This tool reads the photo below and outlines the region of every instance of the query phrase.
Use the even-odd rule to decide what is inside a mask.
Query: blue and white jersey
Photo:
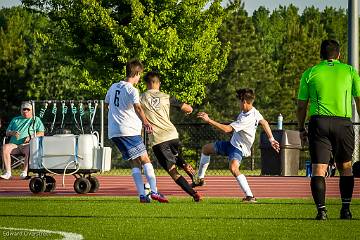
[[[120,81],[120,82],[113,84],[108,91],[105,98],[105,102],[109,104],[108,119],[108,135],[109,139],[114,137],[127,136],[132,136],[141,135],[142,123],[135,110],[133,105],[140,102],[138,90],[130,83],[125,81]]]
[[[254,106],[250,111],[246,112],[242,112],[238,115],[237,120],[229,124],[234,128],[234,132],[230,141],[231,144],[242,151],[244,157],[247,157],[251,155],[251,147],[254,141],[257,127],[260,120],[264,119],[258,110]]]

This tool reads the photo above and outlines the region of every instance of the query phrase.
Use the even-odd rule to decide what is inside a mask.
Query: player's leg
[[[160,165],[168,172],[171,177],[175,182],[177,184],[186,192],[191,196],[193,197],[195,201],[199,201],[201,199],[200,198],[196,192],[192,188],[183,176],[181,176],[177,170],[175,165],[178,153],[178,152],[173,150],[176,148],[176,142],[170,141],[166,141],[168,142],[161,143],[154,146],[153,147],[153,151]]]
[[[115,144],[118,148],[122,155],[123,160],[129,161],[132,169],[132,175],[138,194],[139,194],[140,202],[145,203],[150,201],[146,196],[144,188],[144,184],[141,172],[141,162],[138,156],[142,154],[147,152],[144,145],[140,136],[130,136],[126,137],[115,137],[111,139]]]
[[[204,180],[205,174],[210,162],[210,155],[216,154],[215,145],[217,143],[210,143],[203,146],[202,149],[199,166],[198,175],[198,179],[193,186],[193,187],[200,186],[204,185]]]
[[[170,148],[172,152],[175,157],[176,165],[177,166],[185,171],[187,175],[191,178],[192,182],[194,182],[195,171],[191,165],[184,160],[182,153],[180,141],[177,139],[172,141],[171,140]]]
[[[352,198],[353,191],[354,185],[354,177],[352,173],[352,166],[351,161],[341,163],[337,163],[337,169],[339,170],[340,176],[339,186],[340,190],[342,203],[342,207],[340,213],[340,218],[343,219],[352,219],[352,215],[350,211],[350,206]]]
[[[350,120],[341,120],[342,123],[336,124],[337,128],[336,129],[337,131],[335,143],[335,156],[336,164],[340,174],[339,188],[340,190],[342,202],[342,207],[340,211],[340,219],[352,219],[352,215],[350,211],[350,203],[351,203],[354,186],[354,178],[352,170],[352,163],[351,161],[354,150],[355,139],[353,126]]]
[[[151,200],[147,197],[145,192],[143,179],[141,171],[141,163],[138,157],[137,159],[129,160],[129,161],[132,171],[132,175],[140,200],[140,202],[145,203],[151,202],[149,201]]]
[[[256,200],[252,192],[245,176],[246,175],[241,174],[239,170],[239,165],[240,167],[239,161],[236,159],[232,160],[231,160],[229,164],[229,168],[231,172],[235,178],[239,185],[245,196],[243,200],[245,202],[256,202]]]
[[[224,152],[229,158],[229,169],[233,176],[234,176],[245,196],[243,199],[243,202],[250,203],[255,203],[256,199],[253,194],[245,176],[240,172],[239,168],[243,157],[242,156],[242,152],[238,149],[232,146],[230,142],[228,142],[222,147],[224,148]]]
[[[309,141],[309,150],[311,158],[312,164],[312,168],[311,187],[312,195],[318,212],[315,219],[320,220],[327,220],[327,212],[325,203],[326,185],[325,181],[325,177],[332,152],[332,148],[330,140],[328,135],[330,126],[330,120],[326,118],[311,118],[309,124],[309,131],[308,135]]]
[[[139,157],[142,165],[144,169],[144,173],[148,182],[150,186],[151,192],[151,198],[154,200],[156,200],[163,203],[167,203],[168,202],[167,198],[158,192],[157,187],[156,178],[153,166],[147,153],[147,152]]]
[[[318,213],[316,217],[317,220],[326,220],[327,218],[327,213],[325,202],[326,186],[325,179],[326,171],[327,173],[328,164],[313,163],[312,166],[311,188],[313,198],[318,211]]]
[[[168,171],[169,174],[178,186],[179,186],[187,193],[191,196],[192,196],[195,201],[197,202],[201,200],[201,198],[200,194],[195,191],[182,175],[177,171],[175,164],[172,164]]]

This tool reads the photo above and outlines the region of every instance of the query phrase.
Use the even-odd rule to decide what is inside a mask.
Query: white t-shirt
[[[120,82],[113,84],[108,91],[105,98],[105,102],[109,104],[108,119],[108,135],[109,139],[114,137],[127,136],[132,136],[141,135],[142,123],[140,119],[136,113],[133,104],[140,103],[138,90],[130,83],[124,81],[120,81]]]
[[[246,112],[242,112],[238,115],[237,120],[229,124],[234,128],[234,132],[230,141],[233,146],[241,150],[244,156],[247,157],[251,155],[251,147],[255,139],[256,129],[260,120],[264,119],[260,112],[253,107],[250,111]]]

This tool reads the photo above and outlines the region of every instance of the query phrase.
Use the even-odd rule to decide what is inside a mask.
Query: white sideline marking
[[[58,234],[63,236],[62,240],[82,240],[83,238],[84,237],[80,234],[70,232],[56,231],[47,230],[41,229],[34,229],[18,228],[4,227],[0,227],[0,229],[8,230],[21,231],[37,232],[41,233],[52,234]],[[16,235],[14,234],[10,234],[9,232],[9,236]],[[5,236],[3,232],[2,236]]]

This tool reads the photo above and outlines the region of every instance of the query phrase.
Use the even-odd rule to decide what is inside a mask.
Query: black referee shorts
[[[179,140],[180,139],[173,139],[153,146],[152,148],[155,155],[160,165],[167,171],[175,164],[182,169],[185,164],[185,162],[182,156],[181,148],[181,144]]]
[[[328,164],[332,155],[334,156],[335,162],[339,163],[346,162],[351,160],[354,149],[354,131],[352,123],[350,119],[348,118],[325,116],[312,116],[309,122],[308,133],[309,145],[309,149],[312,163],[317,164]]]

